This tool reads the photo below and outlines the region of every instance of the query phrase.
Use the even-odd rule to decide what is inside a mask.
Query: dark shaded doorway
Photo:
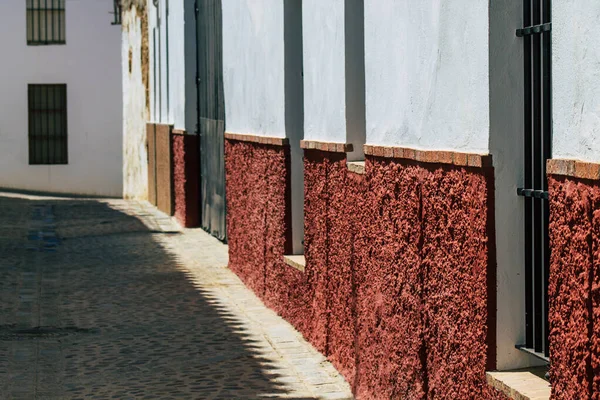
[[[226,240],[226,214],[224,148],[225,113],[223,83],[222,40],[222,7],[221,0],[206,0],[197,2],[196,10],[197,42],[197,82],[198,128],[200,152],[200,193],[201,225],[205,230],[221,240]]]

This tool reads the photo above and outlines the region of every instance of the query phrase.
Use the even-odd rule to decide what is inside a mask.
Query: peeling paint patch
[[[123,3],[122,22],[123,101],[123,198],[140,199],[148,199],[148,154],[146,130],[146,122],[149,117],[149,70],[148,27],[145,1],[130,0]]]

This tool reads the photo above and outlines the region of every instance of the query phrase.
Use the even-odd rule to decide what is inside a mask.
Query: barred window
[[[112,24],[113,25],[121,25],[122,9],[122,7],[121,0],[113,0],[113,4],[114,10],[113,12],[114,16],[114,20]]]
[[[29,165],[50,164],[68,164],[67,128],[67,86],[63,84],[53,84],[47,85],[29,84],[28,89],[29,115]]]
[[[27,0],[27,41],[28,45],[66,44],[65,13],[65,0]]]

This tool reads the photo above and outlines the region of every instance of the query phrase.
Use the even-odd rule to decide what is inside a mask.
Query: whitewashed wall
[[[121,27],[111,25],[113,5],[111,1],[88,1],[66,0],[66,45],[26,46],[26,3],[21,0],[1,0],[0,5],[0,43],[4,55],[0,68],[0,187],[33,190],[97,195],[122,196],[123,177],[122,128]],[[36,84],[67,83],[68,141],[69,165],[33,166],[28,165],[28,116],[27,87],[29,83]]]
[[[230,132],[279,137],[285,137],[285,82],[284,59],[284,2],[280,0],[223,0],[223,65],[226,117],[226,129]]]
[[[344,1],[303,0],[303,41],[304,63],[304,139],[346,143],[345,63],[345,23],[344,14],[345,6]]]
[[[160,0],[157,7],[149,0],[148,5],[150,61],[150,122],[174,125],[175,129],[185,130],[192,134],[195,129],[195,106],[196,102],[195,91],[195,60],[196,56],[195,35],[194,0]],[[190,80],[193,87],[194,93],[190,93]]]
[[[149,118],[149,108],[147,107],[146,88],[143,78],[143,63],[149,60],[143,60],[142,53],[142,38],[148,35],[147,25],[143,31],[142,16],[147,12],[145,8],[135,9],[125,10],[122,16],[122,27],[123,31],[122,42],[123,99],[123,194],[124,198],[141,199],[147,199],[148,191],[148,162],[146,124]],[[131,53],[131,69],[129,62]]]
[[[304,0],[302,5],[303,9],[303,62],[304,84],[304,139],[311,140],[348,143],[354,144],[355,151],[347,155],[349,160],[364,159],[363,146],[365,142],[364,31],[364,5],[362,0],[325,1],[313,0]]]
[[[382,145],[398,145],[415,148],[488,153],[489,114],[488,49],[488,0],[466,0],[446,1],[380,0],[365,2],[366,117],[367,129],[367,143]]]
[[[552,31],[553,117],[553,145],[552,154],[553,158],[561,158],[576,159],[593,162],[600,162],[600,43],[597,37],[596,27],[600,18],[600,3],[596,0],[581,0],[576,2],[564,0],[554,0],[552,4]]]
[[[184,8],[184,2],[180,0],[176,1],[171,0],[166,2],[169,8],[168,15],[168,35],[169,47],[168,51],[169,61],[169,88],[170,108],[169,115],[175,129],[186,129],[185,120],[185,105],[186,101],[185,82],[186,71],[185,54],[185,31]],[[192,97],[190,101],[195,100]]]

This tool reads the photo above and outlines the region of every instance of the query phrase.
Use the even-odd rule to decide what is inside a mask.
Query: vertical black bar
[[[37,35],[35,39],[37,42],[41,42],[41,0],[36,0],[37,2],[37,13],[36,11],[38,22],[38,28]]]
[[[48,110],[47,115],[47,120],[48,122],[46,127],[46,131],[48,138],[48,150],[47,148],[48,156],[48,164],[54,164],[53,153],[53,134],[51,126],[55,111],[53,100],[54,95],[57,85],[48,85],[47,88],[48,91],[47,96],[48,101],[47,106]]]
[[[57,112],[52,115],[52,157],[55,163],[60,164],[62,160],[61,152],[59,148],[60,144],[60,135],[59,131],[58,120],[62,113],[62,105],[60,101],[60,95],[61,87],[59,84],[56,88],[52,101],[54,108],[60,109],[60,112]]]
[[[33,131],[33,107],[32,103],[33,99],[32,92],[32,85],[28,85],[28,142],[29,162],[30,166],[34,161],[34,141],[32,133]]]
[[[60,111],[56,116],[56,122],[55,145],[57,152],[56,159],[57,163],[64,164],[64,160],[65,154],[63,150],[64,132],[64,126],[62,122],[63,116],[65,110],[63,102],[63,97],[64,85],[60,85],[57,91],[57,99],[56,103]]]
[[[534,348],[536,352],[542,352],[543,346],[542,334],[543,306],[543,274],[543,231],[544,229],[542,211],[542,199],[534,199],[534,271],[533,275],[534,283]],[[534,163],[534,175],[533,179],[534,189],[542,189],[545,176],[543,176],[543,164],[544,162],[542,150],[542,108],[541,43],[541,35],[533,35],[533,65],[534,127],[533,155]],[[533,0],[533,25],[541,24],[541,0]]]
[[[63,141],[62,139],[63,155],[63,163],[67,165],[69,161],[68,148],[68,98],[67,94],[68,92],[67,85],[63,83],[62,88],[62,119],[61,117],[62,125],[62,133]]]
[[[32,5],[31,0],[27,0],[27,8],[26,12],[27,18],[27,43],[29,44],[31,41],[33,37],[33,31],[32,14],[31,7]],[[29,87],[28,89],[28,94],[29,92]]]
[[[56,118],[57,122],[56,137],[56,146],[58,155],[57,158],[57,163],[64,164],[65,162],[65,157],[64,144],[65,140],[64,133],[65,126],[63,122],[63,116],[66,111],[65,108],[63,99],[64,97],[64,85],[60,85],[57,91],[58,98],[57,102],[57,106],[60,110],[60,111]]]
[[[48,6],[47,1],[49,0],[44,0],[44,18],[45,22],[44,29],[44,33],[45,43],[49,43],[48,32]]]
[[[64,8],[62,5],[62,1],[64,0],[57,0],[59,1],[59,5],[58,6],[60,11],[57,13],[59,13],[58,18],[58,32],[59,38],[61,42],[65,39],[63,34],[62,31],[62,21],[64,13]]]
[[[49,118],[51,111],[49,107],[49,94],[51,85],[44,85],[45,99],[45,115],[43,128],[46,146],[45,151],[45,156],[44,163],[49,165],[50,161],[50,156],[49,158],[50,149]]]
[[[551,144],[552,138],[552,83],[551,68],[551,32],[545,32],[542,37],[543,43],[543,76],[544,98],[543,106],[544,110],[543,122],[544,128],[544,160],[550,159],[552,155],[552,148]],[[550,263],[549,222],[549,202],[545,201],[544,218],[544,250],[545,254],[544,263],[544,284],[543,288],[544,292],[544,341],[545,339],[544,350],[545,356],[549,358],[549,320],[548,315],[549,309],[548,294],[548,290]],[[543,17],[543,23],[547,23],[551,22],[551,0],[544,0]],[[548,190],[548,185],[545,165],[544,161],[544,190]]]
[[[523,36],[524,44],[524,188],[532,188],[532,168],[531,164],[532,140],[532,102],[531,55],[532,41],[531,36]],[[532,270],[533,261],[532,252],[532,219],[533,199],[529,197],[525,197],[524,226],[525,278],[525,304],[526,326],[526,347],[533,348],[533,325]],[[531,0],[524,0],[523,26],[527,26],[531,25]]]
[[[51,23],[52,39],[54,42],[55,38],[55,23],[54,25],[55,20],[55,16],[57,13],[57,11],[55,11],[55,0],[51,0],[51,10],[52,8],[51,15]]]
[[[69,161],[68,144],[68,92],[67,85],[63,85],[63,108],[64,112],[63,112],[64,146],[64,162],[66,165]]]
[[[34,95],[35,101],[35,109],[36,129],[35,133],[36,137],[36,164],[43,164],[43,153],[42,142],[43,138],[41,133],[42,131],[41,127],[42,119],[42,107],[40,103],[41,101],[41,85],[35,85]]]

